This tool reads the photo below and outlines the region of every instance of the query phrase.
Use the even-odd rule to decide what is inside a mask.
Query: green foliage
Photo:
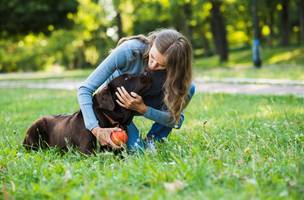
[[[41,35],[37,36],[31,34],[24,37],[22,41],[16,42],[9,40],[1,40],[0,47],[1,45],[0,58],[1,58],[0,69],[1,72],[6,72],[22,70],[22,71],[33,70],[41,70],[42,65],[47,62],[43,56],[43,47],[45,44],[44,36]]]
[[[110,48],[114,48],[119,37],[137,34],[146,34],[158,28],[171,27],[181,32],[189,38],[195,51],[200,52],[200,56],[211,56],[215,53],[214,34],[211,30],[211,14],[212,4],[210,0],[127,0],[123,1],[118,0],[113,1],[109,0],[80,0],[53,2],[55,1],[27,1],[23,3],[18,0],[2,0],[0,11],[1,28],[0,37],[0,72],[43,70],[59,65],[67,69],[90,67],[96,67],[98,63],[104,59]],[[228,43],[230,49],[229,53],[233,54],[232,49],[239,48],[247,48],[251,46],[253,33],[251,1],[243,0],[228,0],[221,3],[220,11],[223,15],[226,26]],[[261,30],[261,40],[263,47],[276,47],[282,42],[282,19],[283,5],[281,0],[265,0],[258,3],[259,26]],[[300,35],[301,27],[299,16],[300,11],[297,0],[290,0],[289,5],[289,29],[289,43],[298,45],[301,41]],[[230,65],[235,60],[231,59],[226,65]],[[252,54],[249,50],[246,58]],[[17,34],[8,34],[13,31]],[[285,62],[293,61],[291,58]]]
[[[40,32],[44,32],[46,33],[50,31],[51,27],[59,28],[66,27],[71,27],[72,23],[66,16],[69,13],[73,13],[77,11],[77,0],[63,0],[59,1],[45,0],[32,1],[12,0],[1,0],[0,5],[0,29],[6,33],[10,34],[16,34],[34,32],[38,33]]]
[[[98,153],[94,156],[87,157],[72,149],[63,155],[56,149],[27,152],[22,148],[21,143],[27,127],[37,118],[44,115],[75,112],[78,108],[77,100],[74,91],[18,89],[11,90],[1,89],[0,134],[0,196],[19,199],[150,199],[276,199],[303,199],[304,176],[303,171],[304,164],[303,159],[304,153],[303,98],[288,96],[261,96],[196,94],[186,110],[186,119],[182,129],[173,131],[168,140],[163,144],[158,144],[158,153],[154,156],[148,152],[143,155],[124,155],[125,159],[120,159],[109,153]],[[169,192],[163,184],[181,180],[186,187],[175,192]],[[138,117],[136,121],[141,133],[147,133],[151,122]]]
[[[74,60],[67,58],[68,55],[74,55],[67,51],[66,51],[69,44],[71,44],[73,40],[73,32],[67,31],[57,30],[51,37],[47,37],[42,34],[37,35],[29,34],[22,38],[17,42],[10,40],[2,40],[0,44],[2,50],[0,53],[1,62],[0,65],[0,71],[4,72],[19,71],[24,71],[41,70],[55,63],[66,64],[70,64],[68,63]]]
[[[114,46],[112,40],[105,34],[107,22],[106,20],[103,21],[97,20],[103,17],[103,10],[99,5],[89,0],[79,0],[79,6],[76,14],[69,13],[66,17],[74,22],[74,28],[70,30],[58,29],[55,30],[48,36],[42,33],[38,34],[29,34],[10,39],[4,39],[0,40],[0,56],[1,60],[0,67],[0,72],[22,71],[43,70],[56,65],[64,66],[69,69],[76,68],[81,68],[94,65],[95,66],[108,51],[110,46]]]

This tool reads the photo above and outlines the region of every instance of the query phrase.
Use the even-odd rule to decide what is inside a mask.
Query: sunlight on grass
[[[194,69],[194,76],[196,77],[215,78],[230,78],[234,77],[241,78],[258,78],[279,79],[302,80],[304,80],[304,67],[300,65],[284,64],[280,64],[282,65],[274,65],[264,66],[260,69],[255,68],[251,66],[234,67],[228,68],[216,68],[205,70],[197,68]]]
[[[262,52],[263,65],[261,69],[254,68],[251,59],[251,50],[249,49],[235,51],[231,51],[229,61],[226,63],[220,63],[218,56],[214,56],[206,58],[195,58],[193,64],[193,71],[194,77],[219,78],[235,77],[244,78],[258,78],[281,79],[304,80],[304,47],[290,47],[288,48],[283,48],[263,49]],[[0,74],[0,81],[22,81],[26,82],[28,81],[43,82],[60,80],[61,81],[84,81],[94,69],[86,69],[80,70],[75,70],[59,72],[44,72],[22,73],[18,73]]]
[[[233,77],[248,78],[260,78],[281,79],[304,80],[304,47],[291,47],[289,48],[271,48],[262,49],[261,55],[262,57],[263,65],[261,69],[257,69],[253,67],[251,55],[251,50],[249,49],[238,51],[232,51],[229,55],[229,61],[226,63],[219,63],[218,56],[214,56],[207,58],[199,58],[194,61],[194,76],[198,77],[221,78]]]
[[[256,198],[275,199],[279,196],[291,199],[303,199],[302,189],[304,177],[300,169],[304,164],[303,160],[304,152],[304,128],[303,124],[304,114],[304,99],[291,96],[257,96],[213,94],[196,94],[185,112],[186,119],[181,129],[173,131],[164,143],[157,144],[158,153],[154,155],[148,152],[143,155],[128,155],[124,153],[124,159],[120,159],[111,153],[99,153],[88,157],[81,155],[75,148],[64,154],[57,149],[43,150],[36,152],[27,152],[22,148],[21,143],[26,129],[37,117],[50,114],[57,114],[70,113],[78,110],[76,93],[71,91],[18,89],[12,90],[1,89],[1,94],[5,97],[0,99],[0,128],[0,177],[2,181],[1,190],[4,186],[8,196],[25,199],[65,198],[70,199],[92,198],[155,199],[200,199],[204,198],[217,199],[247,199]],[[147,133],[153,122],[138,116],[135,121],[141,133]],[[166,185],[175,183],[179,181],[185,186],[174,192],[169,192]]]
[[[290,52],[286,52],[278,54],[277,54],[273,56],[269,59],[268,63],[271,64],[279,63],[284,61],[288,61],[300,56],[300,55],[303,56],[304,52],[303,53],[303,49],[297,49],[295,50],[294,50]]]
[[[0,74],[0,81],[3,80],[38,80],[57,79],[61,79],[65,78],[78,79],[76,78],[84,79],[94,70],[92,69],[84,69],[80,70],[73,70],[58,72],[47,72],[49,71],[42,72],[44,71],[38,72],[24,72],[26,73],[21,72],[4,74]]]

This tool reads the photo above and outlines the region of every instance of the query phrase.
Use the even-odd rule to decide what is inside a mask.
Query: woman
[[[147,69],[157,74],[158,80],[153,82],[150,95],[144,98],[133,92],[129,93],[123,88],[118,88],[117,97],[117,102],[120,106],[137,111],[145,117],[155,122],[147,135],[149,139],[161,140],[169,135],[172,128],[180,128],[184,118],[182,111],[186,106],[194,93],[195,89],[193,84],[191,84],[192,72],[192,50],[189,41],[180,33],[172,29],[162,29],[151,33],[146,37],[142,35],[134,36],[127,38],[123,38],[119,41],[117,46],[110,54],[94,71],[87,79],[84,83],[79,86],[78,93],[78,101],[83,115],[86,128],[92,132],[102,145],[109,145],[115,148],[120,148],[111,141],[110,136],[111,132],[118,128],[100,128],[92,107],[92,95],[101,85],[106,84],[114,78],[124,73],[135,74],[139,74]],[[128,150],[135,150],[145,148],[145,144],[138,134],[140,133],[133,122],[128,127],[128,140],[127,144]],[[149,140],[150,147],[152,140]]]

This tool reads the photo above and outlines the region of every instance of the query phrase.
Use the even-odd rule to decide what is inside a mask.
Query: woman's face
[[[159,52],[156,47],[154,43],[149,52],[149,56],[148,67],[150,70],[161,70],[166,69],[166,57]]]

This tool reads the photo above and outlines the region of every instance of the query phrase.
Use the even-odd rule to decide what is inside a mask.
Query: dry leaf
[[[165,189],[169,192],[174,192],[184,189],[186,185],[185,183],[179,180],[175,180],[174,182],[170,182],[164,183],[164,185]]]

